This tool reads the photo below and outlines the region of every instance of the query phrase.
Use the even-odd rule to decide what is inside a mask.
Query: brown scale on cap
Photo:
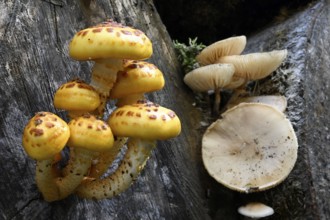
[[[70,44],[70,56],[78,60],[84,60],[106,58],[133,59],[139,60],[141,59],[145,59],[151,56],[152,52],[152,43],[142,31],[120,24],[111,20],[110,20],[80,31],[75,35]],[[94,44],[89,47],[85,47],[86,44]],[[97,45],[102,45],[102,47],[97,47]],[[111,45],[111,48],[107,47]]]
[[[49,112],[39,112],[32,118],[30,120],[26,126],[23,133],[23,146],[28,155],[35,159],[40,160],[52,158],[56,154],[60,152],[64,147],[69,137],[70,133],[69,128],[65,121],[60,118],[54,114]]]
[[[78,79],[62,84],[56,92],[54,96],[54,105],[56,108],[65,110],[69,111],[69,115],[72,117],[78,116],[85,113],[93,111],[100,105],[100,97],[94,88],[83,81]]]
[[[112,148],[114,142],[114,138],[111,130],[108,124],[101,120],[96,118],[94,115],[90,115],[86,114],[86,115],[76,118],[70,121],[69,124],[71,135],[67,144],[71,147],[77,147],[82,148],[93,151],[106,151]]]

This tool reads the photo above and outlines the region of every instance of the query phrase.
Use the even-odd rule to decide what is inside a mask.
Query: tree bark
[[[143,219],[207,219],[203,186],[199,178],[201,163],[199,156],[200,148],[199,123],[202,117],[201,112],[192,107],[193,98],[189,90],[183,84],[179,66],[169,37],[161,21],[151,0],[124,0],[71,1],[49,0],[42,1],[22,0],[0,1],[0,57],[1,61],[0,72],[1,76],[0,97],[1,102],[0,161],[1,170],[0,175],[0,219]],[[68,45],[75,32],[110,18],[144,31],[153,43],[154,53],[148,61],[155,64],[164,73],[166,84],[164,90],[148,95],[149,99],[163,106],[174,110],[182,121],[182,132],[179,137],[158,143],[158,147],[151,156],[142,174],[128,190],[120,195],[111,199],[97,201],[81,199],[74,195],[58,202],[48,203],[43,200],[35,184],[35,162],[27,156],[22,147],[22,131],[28,120],[38,111],[50,111],[67,119],[65,113],[55,109],[53,105],[53,96],[57,88],[63,83],[77,77],[89,82],[92,63],[75,61],[68,56]],[[108,105],[107,115],[113,105]]]
[[[275,214],[268,219],[330,219],[329,189],[330,176],[329,167],[329,111],[330,77],[328,73],[330,40],[329,36],[330,6],[328,1],[319,1],[281,23],[268,28],[249,38],[245,53],[288,48],[289,55],[286,61],[272,76],[258,82],[256,94],[278,94],[285,95],[289,101],[286,113],[294,125],[300,146],[297,163],[289,177],[279,186],[261,193],[244,194],[235,192],[224,187],[208,176],[203,166],[200,153],[201,139],[205,127],[203,121],[208,120],[209,110],[200,110],[191,104],[195,102],[192,92],[182,83],[182,75],[173,49],[171,40],[163,25],[151,0],[93,0],[75,1],[47,0],[43,1],[23,0],[0,1],[0,124],[1,128],[0,133],[0,219],[163,219],[243,219],[236,211],[239,206],[252,201],[263,202],[275,208]],[[65,113],[55,109],[53,105],[53,96],[57,88],[63,83],[77,77],[89,82],[92,63],[74,61],[68,55],[68,44],[76,31],[98,23],[109,18],[139,29],[145,32],[153,42],[154,54],[149,60],[161,69],[164,74],[166,82],[165,89],[147,96],[150,100],[172,109],[177,113],[183,126],[181,135],[173,139],[159,142],[141,175],[127,191],[111,199],[97,201],[81,199],[74,195],[58,202],[48,203],[43,200],[35,184],[35,162],[27,156],[22,147],[21,140],[23,129],[28,120],[38,111],[50,111],[67,119]],[[107,106],[107,114],[111,112],[112,103]]]
[[[234,209],[248,202],[260,201],[274,208],[275,214],[268,219],[330,219],[330,192],[328,188],[330,181],[329,159],[330,155],[329,141],[330,107],[329,97],[330,91],[329,58],[330,39],[329,35],[330,7],[329,1],[317,1],[304,10],[290,17],[283,22],[272,26],[247,38],[247,48],[243,53],[259,52],[284,49],[288,49],[288,57],[280,67],[269,77],[258,82],[254,86],[254,95],[273,94],[284,95],[288,101],[286,113],[293,125],[297,135],[299,145],[297,162],[293,170],[283,183],[265,192],[249,194],[233,194],[219,186],[210,187],[212,202],[218,202],[218,210],[215,209],[211,215],[220,220],[230,209]],[[228,206],[227,212],[222,208]],[[223,200],[224,196],[228,200]]]

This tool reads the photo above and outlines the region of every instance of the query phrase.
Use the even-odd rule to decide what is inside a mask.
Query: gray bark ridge
[[[197,156],[200,150],[198,131],[190,128],[198,128],[201,113],[192,106],[193,98],[182,82],[180,70],[170,39],[157,13],[152,1],[119,1],[115,0],[81,1],[25,1],[0,1],[0,52],[1,62],[0,71],[1,77],[0,96],[1,104],[0,121],[1,125],[0,138],[0,165],[1,169],[0,176],[0,219],[191,219],[207,219],[203,187],[199,178],[200,172],[200,161]],[[55,109],[52,103],[55,91],[61,84],[77,77],[89,82],[92,63],[75,61],[68,56],[68,45],[75,32],[110,18],[143,31],[153,41],[154,53],[148,61],[155,64],[165,75],[166,85],[163,90],[148,96],[150,100],[163,106],[174,110],[180,118],[183,126],[181,135],[173,139],[159,142],[141,175],[128,190],[115,198],[97,201],[80,199],[76,195],[57,202],[47,203],[42,199],[35,183],[35,162],[27,156],[22,147],[21,135],[25,124],[38,111],[49,111],[66,118],[65,113]],[[111,106],[109,105],[107,111],[109,113]]]
[[[329,48],[330,40],[329,36],[330,6],[329,1],[317,1],[306,9],[297,13],[282,23],[271,27],[251,37],[248,41],[247,47],[249,52],[256,51],[269,51],[275,49],[288,49],[288,57],[284,64],[268,79],[260,81],[259,94],[282,94],[288,99],[288,105],[286,113],[291,121],[297,134],[299,144],[298,159],[294,169],[285,182],[277,187],[262,194],[261,199],[268,202],[275,210],[274,219],[329,219],[330,215],[330,192],[328,188],[330,180],[329,158],[330,154],[329,143],[329,113],[330,76],[328,72],[329,68]]]

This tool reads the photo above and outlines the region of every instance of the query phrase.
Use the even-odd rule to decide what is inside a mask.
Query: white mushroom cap
[[[249,80],[256,80],[261,79],[267,76],[277,69],[281,64],[287,56],[287,49],[283,50],[276,50],[269,52],[253,53],[242,55],[238,55],[224,56],[218,59],[215,63],[229,63],[233,64],[236,70],[234,76],[245,78]]]
[[[212,64],[210,65],[204,66],[193,70],[185,75],[184,80],[184,81],[191,89],[195,91],[202,92],[214,89],[221,88],[229,84],[230,83],[235,70],[233,65],[231,64]]]
[[[286,110],[287,104],[287,100],[284,96],[276,95],[262,95],[260,96],[240,97],[237,98],[233,100],[231,100],[227,103],[227,107],[228,109],[233,107],[241,103],[261,103],[270,105],[280,111],[283,112]]]
[[[216,42],[206,47],[196,56],[196,60],[202,65],[207,65],[216,63],[216,62],[220,57],[230,55],[236,55],[241,54],[241,53],[244,49],[246,45],[246,37],[244,36],[235,36],[237,37],[232,37],[222,40]]]
[[[257,191],[261,191],[273,187],[283,181],[289,174],[293,168],[297,158],[298,142],[292,126],[290,122],[283,113],[268,105],[257,103],[243,103],[221,114],[223,118],[216,121],[207,129],[203,137],[202,144],[202,156],[205,167],[210,175],[219,182],[231,189],[247,193]]]
[[[252,202],[247,204],[244,206],[242,206],[238,208],[238,212],[242,215],[252,218],[261,218],[269,216],[274,214],[274,209],[262,203],[258,202]]]

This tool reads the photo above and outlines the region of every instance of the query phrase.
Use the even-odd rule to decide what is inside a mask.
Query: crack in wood
[[[52,5],[59,7],[63,7],[65,5],[64,1],[60,0],[41,0]]]

